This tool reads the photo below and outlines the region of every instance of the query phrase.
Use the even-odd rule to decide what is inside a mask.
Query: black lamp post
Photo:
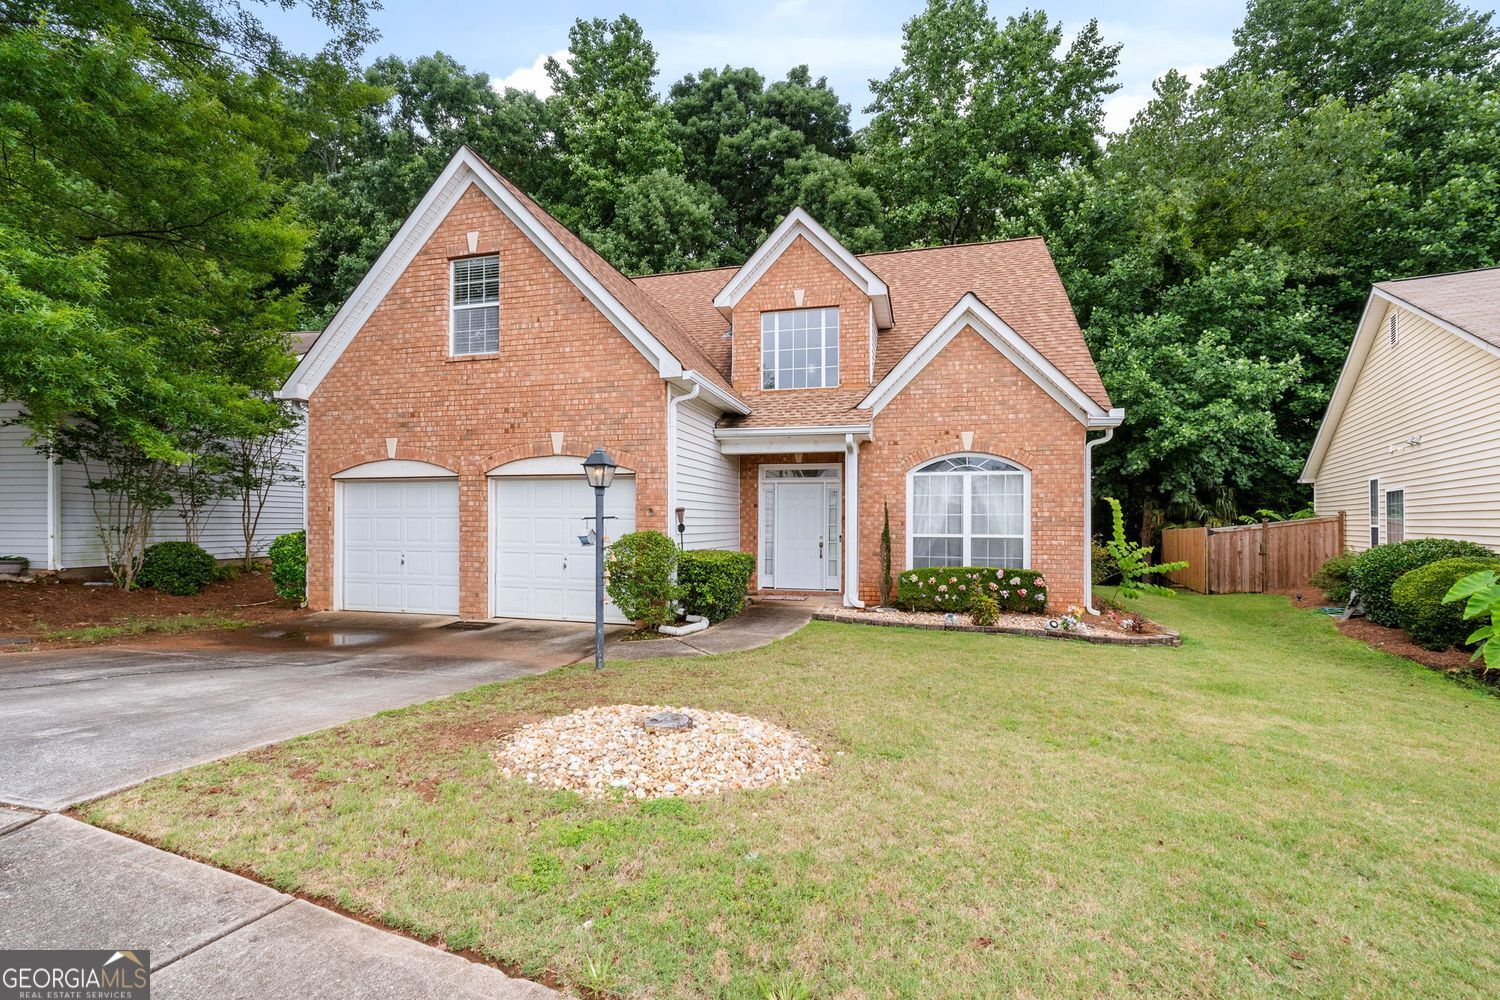
[[[595,548],[596,588],[595,643],[596,649],[595,670],[602,669],[604,658],[604,552],[605,490],[611,485],[617,466],[600,445],[584,462],[583,466],[588,483],[595,491]]]

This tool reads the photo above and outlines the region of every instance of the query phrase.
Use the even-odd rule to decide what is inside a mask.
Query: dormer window
[[[833,387],[839,385],[839,309],[834,307],[762,312],[762,388],[767,390]]]
[[[452,264],[451,351],[454,356],[499,352],[499,320],[498,255],[455,259]]]

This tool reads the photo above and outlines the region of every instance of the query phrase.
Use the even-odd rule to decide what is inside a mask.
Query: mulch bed
[[[1480,676],[1483,666],[1471,662],[1471,651],[1455,649],[1440,651],[1429,650],[1412,641],[1404,630],[1380,625],[1361,617],[1345,620],[1334,616],[1334,624],[1341,634],[1383,651],[1412,660],[1434,670],[1450,674]],[[1333,605],[1318,588],[1309,587],[1298,591],[1277,591],[1297,607],[1312,610]]]
[[[1068,639],[1094,643],[1145,646],[1178,646],[1182,643],[1178,634],[1142,618],[1140,631],[1122,631],[1117,622],[1101,616],[1087,615],[1082,618],[1082,630],[1048,629],[1047,622],[1055,619],[1050,616],[1002,613],[998,624],[991,626],[974,625],[967,613],[958,613],[951,624],[944,613],[844,608],[818,612],[813,617],[818,620],[891,627],[1017,635],[1046,638]]]
[[[23,645],[0,645],[0,652],[59,648],[151,639],[149,634],[126,636],[94,642],[75,640],[41,640],[40,633],[47,629],[70,629],[112,624],[127,618],[167,618],[187,614],[198,615],[219,614],[259,625],[292,621],[306,612],[276,597],[268,571],[254,571],[241,574],[233,580],[212,583],[197,595],[179,597],[148,589],[125,592],[111,586],[88,586],[81,580],[61,580],[54,576],[37,576],[31,583],[0,579],[0,639],[30,638],[33,642]]]

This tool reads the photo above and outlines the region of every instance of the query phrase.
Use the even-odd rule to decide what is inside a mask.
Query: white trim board
[[[486,195],[510,220],[656,368],[660,377],[700,381],[701,374],[684,368],[679,360],[553,236],[534,214],[497,180],[489,167],[466,146],[461,146],[286,382],[277,395],[282,398],[308,399],[457,201],[473,186]],[[748,412],[744,404],[716,391],[734,411]]]
[[[727,318],[741,298],[800,236],[811,245],[872,300],[877,323],[880,328],[889,328],[894,323],[888,287],[872,270],[845,247],[800,206],[792,210],[716,295],[713,304]]]
[[[868,408],[878,415],[966,326],[972,328],[1065,409],[1088,428],[1115,427],[1123,421],[1124,411],[1118,407],[1107,411],[971,292],[964,295],[949,311],[891,370],[860,403],[860,408]]]
[[[1382,288],[1372,287],[1359,321],[1347,355],[1307,459],[1298,479],[1298,483],[1313,483],[1319,474],[1336,430],[1370,351],[1381,335],[1380,329],[1391,309],[1400,308],[1431,322],[1436,326],[1499,357],[1500,348],[1425,310],[1419,308]],[[1385,304],[1384,308],[1376,309],[1377,300]]]

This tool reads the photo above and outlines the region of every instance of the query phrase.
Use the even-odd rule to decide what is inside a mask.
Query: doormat
[[[759,600],[768,601],[795,602],[800,602],[808,600],[805,595],[763,595],[758,598]]]
[[[486,629],[493,627],[498,623],[492,621],[472,620],[458,620],[438,627],[443,630],[451,630],[474,631]]]

